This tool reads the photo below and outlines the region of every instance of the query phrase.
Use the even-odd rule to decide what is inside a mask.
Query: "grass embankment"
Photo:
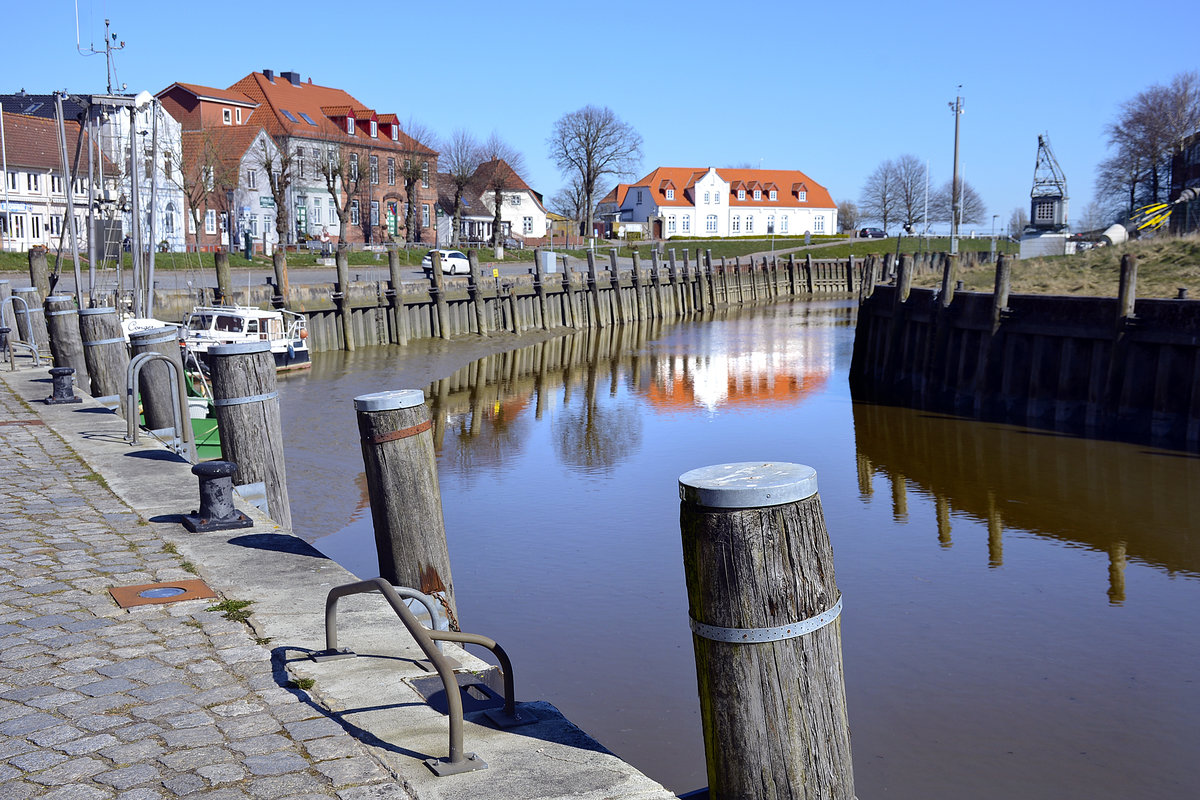
[[[1187,288],[1191,297],[1200,299],[1200,235],[1181,238],[1159,236],[1152,240],[1136,241],[1114,247],[1100,247],[1070,256],[1061,256],[1012,261],[1011,288],[1012,293],[1114,297],[1118,294],[1121,257],[1127,253],[1136,256],[1138,265],[1136,291],[1137,297],[1175,298],[1179,288]],[[959,278],[967,290],[990,292],[994,289],[994,266],[990,264],[959,271]],[[914,285],[929,288],[940,285],[940,275],[925,273],[914,277]]]

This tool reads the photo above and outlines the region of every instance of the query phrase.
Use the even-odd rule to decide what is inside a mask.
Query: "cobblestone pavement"
[[[185,561],[157,538],[152,527],[129,509],[7,386],[0,381],[0,444],[5,474],[0,490],[0,800],[41,797],[62,800],[185,798],[340,798],[344,800],[393,800],[412,796],[355,738],[309,703],[303,690],[287,688],[287,676],[266,641],[256,639],[250,627],[209,609],[214,600],[196,600],[123,610],[109,597],[108,587],[193,578]]]

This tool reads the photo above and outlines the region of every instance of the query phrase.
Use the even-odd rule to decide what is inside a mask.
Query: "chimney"
[[[269,69],[265,69],[261,72],[269,82],[274,83],[274,71]]]
[[[287,72],[281,72],[280,75],[283,78],[288,80],[292,85],[297,87],[301,85],[300,76],[298,72],[292,71]]]

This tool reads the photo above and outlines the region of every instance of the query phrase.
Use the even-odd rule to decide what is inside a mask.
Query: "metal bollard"
[[[12,330],[10,327],[4,326],[0,326],[0,350],[4,355],[4,356],[7,361],[7,355],[9,343],[9,335]]]
[[[74,394],[73,385],[73,376],[76,370],[72,367],[54,367],[49,370],[53,382],[52,395],[44,399],[45,404],[64,404],[81,403],[82,399]]]
[[[1177,287],[1177,294],[1176,298],[1181,300],[1188,299],[1188,288],[1184,287]]]
[[[190,532],[208,532],[253,527],[253,521],[243,513],[237,511],[233,504],[233,484],[232,477],[237,468],[235,463],[227,461],[212,461],[193,465],[191,472],[199,477],[200,509],[191,515],[184,515],[182,523]]]

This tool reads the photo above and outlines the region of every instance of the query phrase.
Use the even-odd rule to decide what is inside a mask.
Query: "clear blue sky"
[[[345,89],[375,110],[418,119],[444,137],[461,126],[485,139],[493,130],[525,155],[527,181],[549,198],[565,183],[548,157],[546,141],[557,118],[587,104],[608,106],[644,137],[642,175],[657,166],[758,166],[802,170],[829,189],[836,200],[858,200],[865,179],[882,160],[909,153],[929,162],[934,186],[947,182],[952,171],[953,115],[948,107],[961,83],[967,111],[962,120],[961,161],[965,177],[979,192],[988,210],[1002,228],[1015,207],[1027,207],[1039,133],[1048,133],[1069,185],[1073,220],[1092,197],[1096,164],[1107,155],[1104,129],[1125,99],[1184,70],[1200,69],[1194,37],[1200,18],[1195,0],[1168,0],[1150,5],[1112,2],[913,3],[685,2],[410,2],[364,4],[299,0],[288,3],[211,1],[178,7],[135,0],[77,0],[81,44],[103,48],[104,18],[127,47],[115,55],[117,78],[133,91],[156,91],[176,81],[223,87],[261,68],[298,71],[304,80]],[[1,90],[104,92],[105,58],[77,55],[75,0],[51,0],[8,7]]]

